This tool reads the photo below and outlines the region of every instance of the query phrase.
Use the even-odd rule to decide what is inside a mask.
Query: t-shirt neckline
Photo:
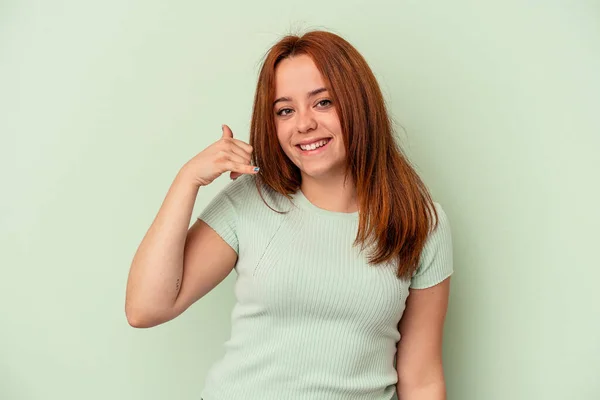
[[[305,210],[325,217],[329,217],[347,219],[357,219],[359,215],[359,211],[349,213],[332,211],[323,209],[315,205],[307,199],[301,189],[298,189],[296,193],[293,195],[295,203],[301,208]]]

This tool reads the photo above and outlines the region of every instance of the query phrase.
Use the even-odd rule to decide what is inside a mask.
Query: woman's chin
[[[315,167],[306,168],[306,165],[304,168],[300,168],[302,177],[311,179],[316,180],[325,180],[333,177],[340,174],[336,174],[334,169],[329,166],[324,166],[319,168],[315,166]]]

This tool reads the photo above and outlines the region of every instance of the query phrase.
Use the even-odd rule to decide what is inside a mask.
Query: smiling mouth
[[[303,152],[301,153],[311,153],[316,152],[321,149],[322,149],[327,146],[332,139],[333,138],[327,138],[315,142],[311,144],[307,145],[297,145],[295,146]]]

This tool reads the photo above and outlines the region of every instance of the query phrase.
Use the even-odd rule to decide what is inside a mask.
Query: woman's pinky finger
[[[258,173],[260,169],[261,168],[251,165],[244,165],[243,167],[242,165],[243,171],[243,173],[254,174]]]
[[[230,173],[230,178],[234,180],[238,178],[240,176],[244,174],[254,174],[258,173],[260,168],[258,167],[253,166],[249,165],[239,165],[238,168]]]

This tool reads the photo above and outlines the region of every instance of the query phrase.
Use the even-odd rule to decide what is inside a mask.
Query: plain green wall
[[[219,357],[229,333],[233,275],[178,319],[147,331],[129,328],[124,315],[125,285],[130,261],[180,165],[220,137],[220,124],[229,123],[237,137],[247,140],[257,69],[267,48],[286,32],[324,27],[345,36],[365,55],[379,79],[395,121],[407,130],[398,132],[408,154],[452,221],[456,263],[445,340],[445,362],[450,400],[600,399],[600,234],[600,163],[600,3],[596,1],[352,1],[348,0],[287,2],[259,0],[245,2],[69,1],[3,1],[0,6],[0,154],[2,189],[0,200],[0,399],[17,399],[198,399],[208,367]],[[225,175],[199,194],[195,215],[228,181]]]

